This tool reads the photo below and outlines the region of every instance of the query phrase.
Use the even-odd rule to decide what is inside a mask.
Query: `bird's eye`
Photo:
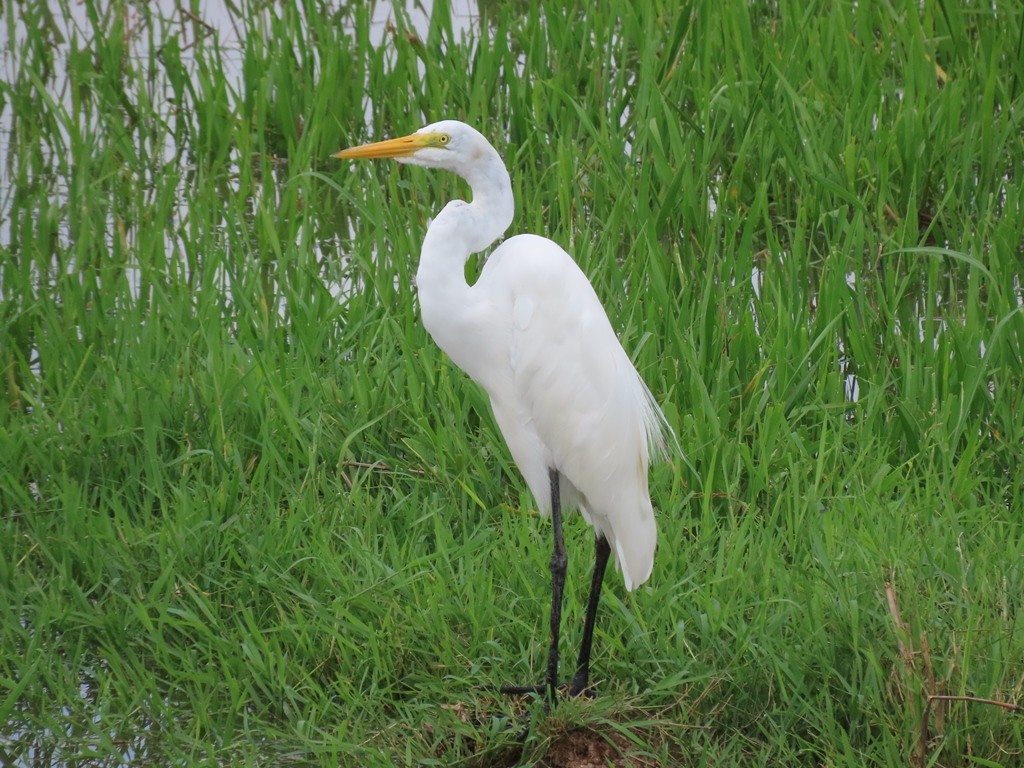
[[[439,143],[442,145],[449,143],[450,137],[446,134],[440,134],[438,138]]]

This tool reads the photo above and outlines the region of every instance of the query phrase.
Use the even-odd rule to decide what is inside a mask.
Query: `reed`
[[[1024,165],[1024,15],[1016,3],[707,3],[589,4],[586,11],[535,3],[484,4],[469,22],[438,1],[428,22],[356,3],[228,4],[215,26],[204,7],[65,1],[4,5],[0,92],[0,605],[0,761],[12,764],[568,765],[585,745],[616,765],[1017,765],[1024,747],[1020,714],[959,696],[1019,705],[1024,668],[1022,532]],[[340,167],[329,155],[345,145],[407,132],[443,116],[467,120],[491,137],[510,165],[519,208],[512,229],[549,235],[576,256],[677,432],[686,457],[651,475],[661,535],[652,583],[627,596],[612,573],[595,644],[599,698],[564,703],[517,746],[517,706],[478,687],[539,677],[545,646],[548,537],[490,416],[486,398],[433,346],[420,325],[412,278],[426,221],[445,200],[465,193],[456,178],[391,165]],[[568,627],[581,621],[590,529],[570,523]]]

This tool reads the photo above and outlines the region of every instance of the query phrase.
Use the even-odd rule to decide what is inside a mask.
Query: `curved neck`
[[[498,153],[488,145],[480,158],[460,174],[469,183],[472,193],[472,201],[469,205],[470,213],[459,225],[465,231],[468,254],[478,252],[488,247],[503,234],[511,223],[514,215],[514,202],[509,174]]]
[[[422,246],[420,261],[417,272],[417,282],[421,293],[439,294],[468,287],[464,275],[465,264],[471,254],[484,250],[502,235],[511,223],[514,213],[514,202],[509,174],[497,152],[486,144],[471,163],[457,171],[471,186],[472,202],[451,201],[438,213],[429,226]]]
[[[465,265],[470,255],[485,249],[503,234],[513,219],[514,203],[509,175],[497,153],[489,147],[490,156],[478,158],[471,169],[461,174],[471,185],[473,202],[451,201],[438,213],[428,228],[422,247],[416,277],[422,320],[433,339],[459,366],[486,388],[487,368],[486,331],[479,323],[480,298],[465,278]]]

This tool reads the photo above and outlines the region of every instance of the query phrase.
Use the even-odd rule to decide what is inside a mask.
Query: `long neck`
[[[459,172],[470,183],[473,202],[451,201],[439,212],[429,227],[424,240],[416,277],[423,323],[435,342],[468,374],[486,387],[484,328],[480,325],[479,299],[465,277],[465,264],[471,254],[484,250],[503,234],[513,219],[514,203],[509,175],[497,153],[488,146],[489,153],[475,163],[471,169]]]
[[[484,250],[502,235],[511,223],[514,215],[514,202],[510,177],[502,160],[495,150],[488,145],[481,152],[482,156],[471,167],[460,172],[469,184],[472,192],[472,201],[468,207],[470,211],[469,221],[460,222],[460,227],[466,231],[467,245],[471,254]]]

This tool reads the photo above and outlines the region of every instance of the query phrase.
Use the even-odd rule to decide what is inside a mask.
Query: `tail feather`
[[[668,458],[669,454],[682,456],[682,450],[673,429],[669,424],[661,408],[643,379],[637,373],[637,379],[642,391],[643,397],[640,404],[642,421],[646,437],[650,461],[653,463]]]

